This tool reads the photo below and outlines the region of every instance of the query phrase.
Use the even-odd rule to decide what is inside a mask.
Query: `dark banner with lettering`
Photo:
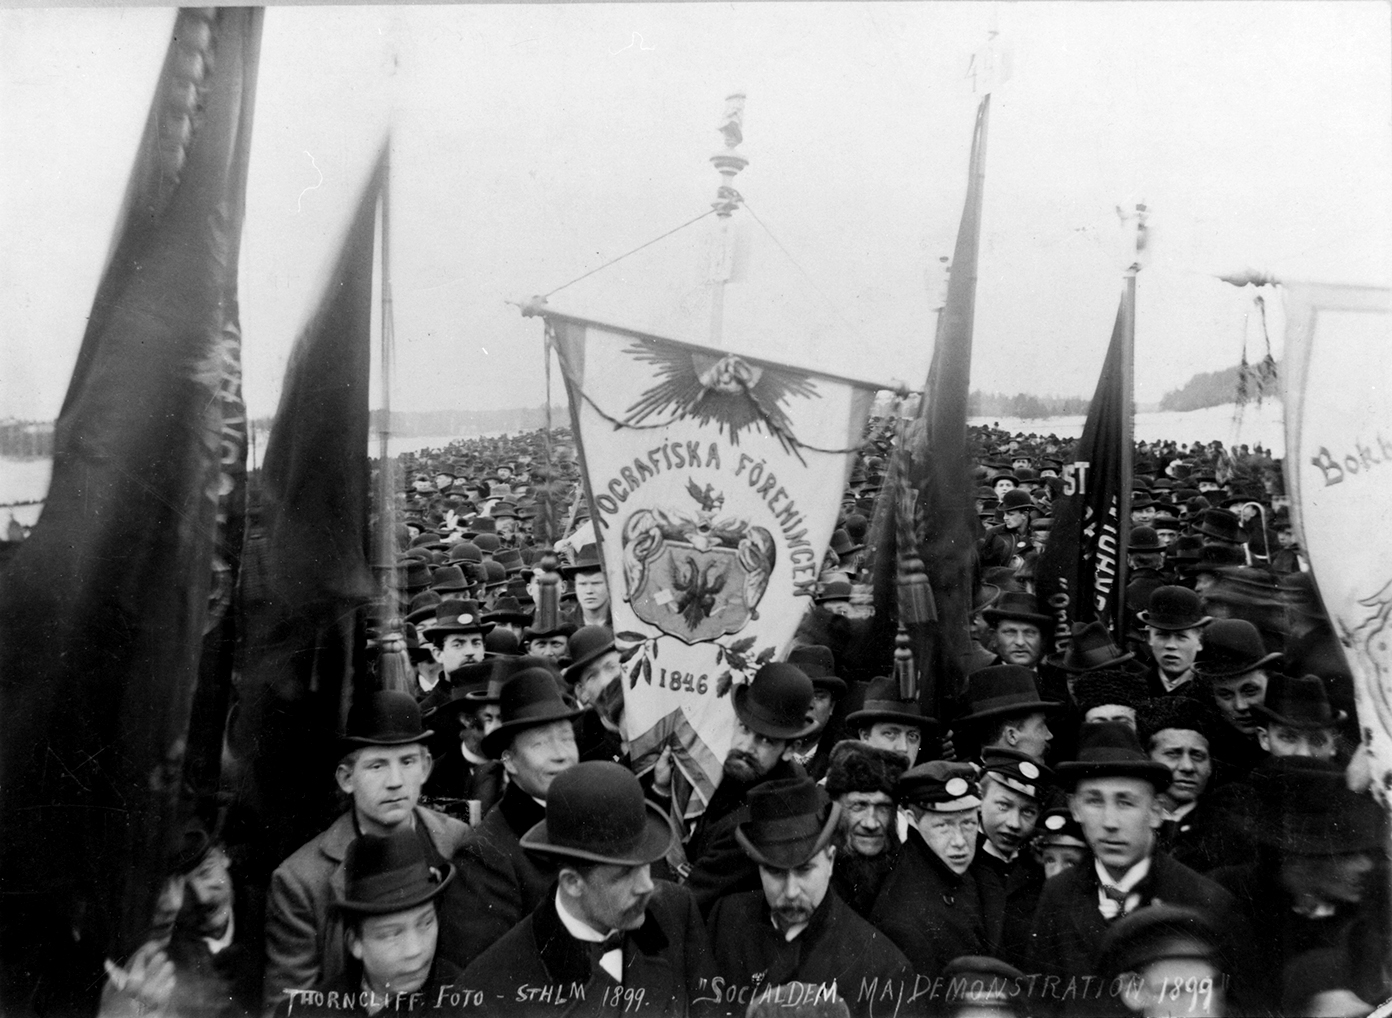
[[[1054,619],[1054,646],[1060,654],[1068,649],[1073,623],[1101,620],[1121,645],[1125,640],[1126,560],[1129,533],[1132,469],[1132,415],[1131,352],[1134,336],[1134,278],[1127,280],[1107,354],[1074,459],[1063,467],[1064,496],[1055,500],[1054,525],[1036,571],[1036,595]]]

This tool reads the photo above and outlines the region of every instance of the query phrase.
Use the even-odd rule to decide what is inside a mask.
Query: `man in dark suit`
[[[1236,906],[1230,893],[1156,849],[1156,832],[1163,820],[1159,795],[1173,783],[1170,768],[1145,756],[1133,729],[1120,722],[1100,722],[1083,726],[1077,760],[1060,764],[1056,770],[1061,784],[1070,791],[1070,809],[1081,827],[1094,859],[1062,872],[1045,884],[1033,923],[1030,971],[1041,973],[1037,1004],[1039,1012],[1077,1016],[1126,1015],[1125,1002],[1109,993],[1102,978],[1101,945],[1112,921],[1156,901],[1195,908],[1224,929]],[[1223,971],[1237,973],[1237,966],[1228,963]]]
[[[563,672],[564,681],[571,689],[577,703],[585,709],[578,724],[577,740],[580,761],[601,760],[626,764],[627,757],[622,738],[623,703],[620,658],[611,629],[604,625],[586,625],[569,637],[569,664]]]
[[[427,706],[435,694],[422,701],[426,721],[436,733],[433,742],[434,766],[422,794],[442,812],[468,819],[472,813],[476,820],[481,819],[501,797],[505,784],[503,767],[499,761],[489,759],[482,749],[483,736],[497,726],[501,717],[497,694],[501,684],[494,676],[514,659],[496,659],[464,666],[449,676],[448,697],[431,708]]]
[[[713,968],[701,917],[689,892],[669,882],[651,879],[651,864],[665,855],[673,839],[672,827],[656,807],[645,802],[639,780],[623,767],[605,760],[578,764],[554,780],[548,796],[544,819],[522,836],[520,846],[560,870],[535,909],[466,968],[461,984],[475,994],[473,1007],[487,1015],[531,1015],[554,1010],[571,1015],[607,1014],[677,1016],[700,1013],[714,1003]]]
[[[832,749],[841,737],[842,726],[833,716],[837,703],[847,691],[847,685],[836,673],[834,657],[830,649],[821,645],[805,644],[793,648],[788,657],[788,662],[798,667],[811,679],[814,689],[813,701],[808,714],[808,721],[816,726],[812,733],[796,742],[793,757],[815,782],[825,777]]]
[[[737,841],[758,868],[762,889],[722,897],[710,915],[709,926],[727,1014],[743,1015],[749,1005],[776,988],[792,982],[816,986],[814,997],[842,1000],[856,1018],[893,1010],[913,995],[914,978],[908,960],[889,938],[845,905],[831,885],[836,848],[832,842],[842,810],[810,778],[764,782],[750,793],[749,819],[736,828]],[[899,1007],[900,1013],[915,1014],[915,1006]]]
[[[552,780],[578,763],[572,720],[579,714],[562,701],[553,671],[539,666],[522,670],[503,683],[500,692],[501,725],[483,737],[482,748],[490,757],[501,760],[510,781],[500,800],[479,825],[464,838],[454,859],[459,871],[459,885],[470,904],[459,948],[449,959],[462,967],[469,963],[525,917],[541,900],[552,880],[520,850],[520,837],[545,818],[545,802]]]
[[[752,789],[767,781],[803,776],[802,768],[790,760],[793,743],[813,730],[806,717],[813,698],[813,684],[798,667],[785,663],[767,663],[758,670],[751,682],[737,686],[731,696],[737,719],[731,747],[724,762],[722,779],[696,826],[686,846],[685,885],[691,890],[705,916],[723,894],[759,888],[757,868],[741,849],[735,837],[736,826],[749,818],[746,798]]]

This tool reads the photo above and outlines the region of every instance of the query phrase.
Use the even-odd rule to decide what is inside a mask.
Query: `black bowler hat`
[[[999,502],[999,508],[1004,512],[1033,510],[1037,508],[1028,492],[1020,488],[1014,488],[1005,492]]]
[[[586,667],[607,653],[615,649],[615,643],[612,630],[606,626],[599,625],[582,627],[569,637],[568,651],[571,662],[562,674],[566,682],[572,685],[579,681]]]
[[[1207,678],[1228,678],[1244,674],[1263,667],[1283,657],[1279,652],[1267,653],[1259,632],[1254,624],[1244,619],[1217,619],[1210,623],[1204,631],[1203,644],[1195,660],[1195,671]]]
[[[454,876],[453,866],[447,861],[436,867],[429,865],[419,836],[415,830],[399,830],[385,836],[363,834],[350,843],[344,855],[344,888],[335,898],[334,905],[339,911],[362,915],[382,915],[409,910],[432,900],[442,892]]]
[[[553,672],[542,667],[532,667],[515,674],[504,682],[499,692],[501,725],[483,737],[482,748],[488,756],[497,759],[510,744],[515,735],[524,730],[578,717],[584,711],[571,709],[562,699]]]
[[[1237,516],[1229,510],[1220,508],[1208,508],[1203,511],[1198,523],[1194,528],[1194,532],[1210,539],[1235,544],[1240,544],[1246,542],[1246,536],[1241,528],[1241,524]]]
[[[840,698],[847,690],[847,684],[835,674],[834,657],[830,649],[821,645],[805,644],[794,647],[788,656],[787,663],[797,666],[812,682],[815,689],[822,689],[830,692],[833,697]]]
[[[867,689],[861,709],[849,714],[846,719],[847,726],[852,731],[883,722],[913,725],[925,732],[938,729],[938,723],[935,718],[924,715],[918,700],[903,700],[899,698],[899,687],[896,679],[880,676],[872,679]]]
[[[806,716],[812,702],[814,690],[811,680],[795,665],[777,662],[769,662],[760,667],[750,682],[737,686],[732,697],[734,709],[739,720],[752,731],[771,739],[794,740],[810,734],[816,729],[815,723],[807,723]]]
[[[574,634],[577,628],[573,623],[561,621],[558,616],[556,624],[551,628],[543,628],[534,623],[523,630],[521,637],[521,641],[524,646],[533,639],[549,638],[558,636],[568,638]]]
[[[1047,663],[1069,673],[1078,674],[1112,668],[1134,659],[1135,654],[1131,652],[1123,653],[1115,643],[1106,627],[1100,622],[1074,623],[1069,649],[1063,655],[1055,655],[1047,659]]]
[[[1131,529],[1128,547],[1129,551],[1135,553],[1162,552],[1164,547],[1160,541],[1156,530],[1149,526],[1138,526]]]
[[[1076,760],[1059,763],[1056,771],[1061,785],[1071,791],[1079,781],[1091,778],[1120,777],[1136,778],[1149,782],[1158,793],[1167,790],[1173,781],[1172,773],[1166,765],[1152,760],[1141,748],[1136,732],[1123,722],[1092,722],[1081,727]]]
[[[786,870],[801,866],[829,843],[835,831],[841,810],[839,805],[831,801],[825,790],[806,777],[767,781],[750,790],[747,797],[750,819],[735,828],[736,839],[746,854],[758,864],[774,869]]]
[[[1277,674],[1269,677],[1263,704],[1252,706],[1251,711],[1267,725],[1276,724],[1299,730],[1315,730],[1333,727],[1347,719],[1347,712],[1340,710],[1336,712],[1331,707],[1324,681],[1317,675],[1298,677]]]
[[[420,707],[409,693],[394,691],[376,691],[365,699],[357,699],[349,713],[345,734],[342,739],[342,752],[346,753],[363,746],[392,746],[423,742],[434,733],[430,730],[423,730]]]
[[[497,624],[514,624],[522,626],[530,625],[533,616],[523,610],[517,597],[506,595],[497,599],[493,604],[492,609],[482,615],[485,621]]]
[[[973,671],[968,677],[967,702],[970,712],[957,720],[960,725],[990,718],[1053,711],[1063,706],[1061,702],[1040,700],[1034,673],[1026,668],[1014,665],[995,665]]]
[[[638,778],[626,768],[610,761],[581,762],[555,778],[547,794],[546,819],[532,827],[519,840],[525,850],[559,859],[573,859],[620,866],[635,866],[653,863],[667,854],[675,834],[659,807],[646,801]]]
[[[1164,631],[1177,631],[1205,627],[1213,618],[1204,614],[1201,600],[1198,594],[1187,588],[1176,586],[1162,586],[1155,589],[1151,594],[1147,610],[1138,613],[1139,620],[1145,626]]]
[[[1049,615],[1041,613],[1035,595],[1022,591],[1006,591],[1001,594],[993,607],[986,609],[981,613],[988,624],[993,626],[1004,620],[1012,620],[1030,623],[1045,629],[1055,621]]]

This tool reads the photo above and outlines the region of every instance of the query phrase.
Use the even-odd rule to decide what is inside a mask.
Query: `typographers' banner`
[[[1287,486],[1292,498],[1293,518],[1326,609],[1345,648],[1353,676],[1363,742],[1372,756],[1374,789],[1385,798],[1392,783],[1392,543],[1373,536],[1387,534],[1388,505],[1392,503],[1392,404],[1386,396],[1391,379],[1386,353],[1392,348],[1392,290],[1361,287],[1295,284],[1286,289],[1287,336],[1283,368],[1287,434]]]
[[[572,417],[611,593],[614,626],[624,660],[625,728],[635,769],[650,767],[665,746],[696,795],[686,812],[700,812],[718,780],[732,731],[731,685],[749,680],[761,664],[784,656],[815,591],[818,574],[875,386],[558,316],[547,316],[568,387]]]
[[[1126,642],[1125,575],[1130,519],[1132,464],[1132,386],[1130,356],[1134,341],[1134,277],[1127,279],[1107,354],[1073,462],[1063,467],[1064,496],[1054,501],[1054,525],[1036,570],[1036,590],[1040,603],[1054,620],[1054,648],[1060,655],[1069,648],[1073,623],[1101,620],[1121,646]]]

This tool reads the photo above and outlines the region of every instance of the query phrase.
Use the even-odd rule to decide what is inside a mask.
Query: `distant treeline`
[[[490,410],[392,411],[390,434],[403,437],[432,436],[472,437],[491,432],[516,432],[533,431],[546,425],[546,407],[542,405],[534,408],[517,408]],[[552,406],[552,422],[555,427],[569,426],[569,415],[566,406]],[[269,431],[273,424],[273,417],[263,417],[252,421],[258,431]],[[370,424],[371,434],[376,435],[382,419],[380,409],[371,412]]]
[[[0,456],[11,458],[40,457],[51,457],[53,453],[53,423],[47,422],[9,420],[0,422]]]
[[[1029,419],[1086,414],[1091,400],[1081,397],[1066,397],[1042,396],[1020,393],[1008,396],[1004,394],[972,391],[968,399],[968,416],[1013,417]]]
[[[1197,374],[1181,387],[1165,394],[1159,404],[1160,411],[1187,411],[1254,399],[1279,396],[1278,362],[1273,361],[1245,367],[1239,365],[1215,372]]]

